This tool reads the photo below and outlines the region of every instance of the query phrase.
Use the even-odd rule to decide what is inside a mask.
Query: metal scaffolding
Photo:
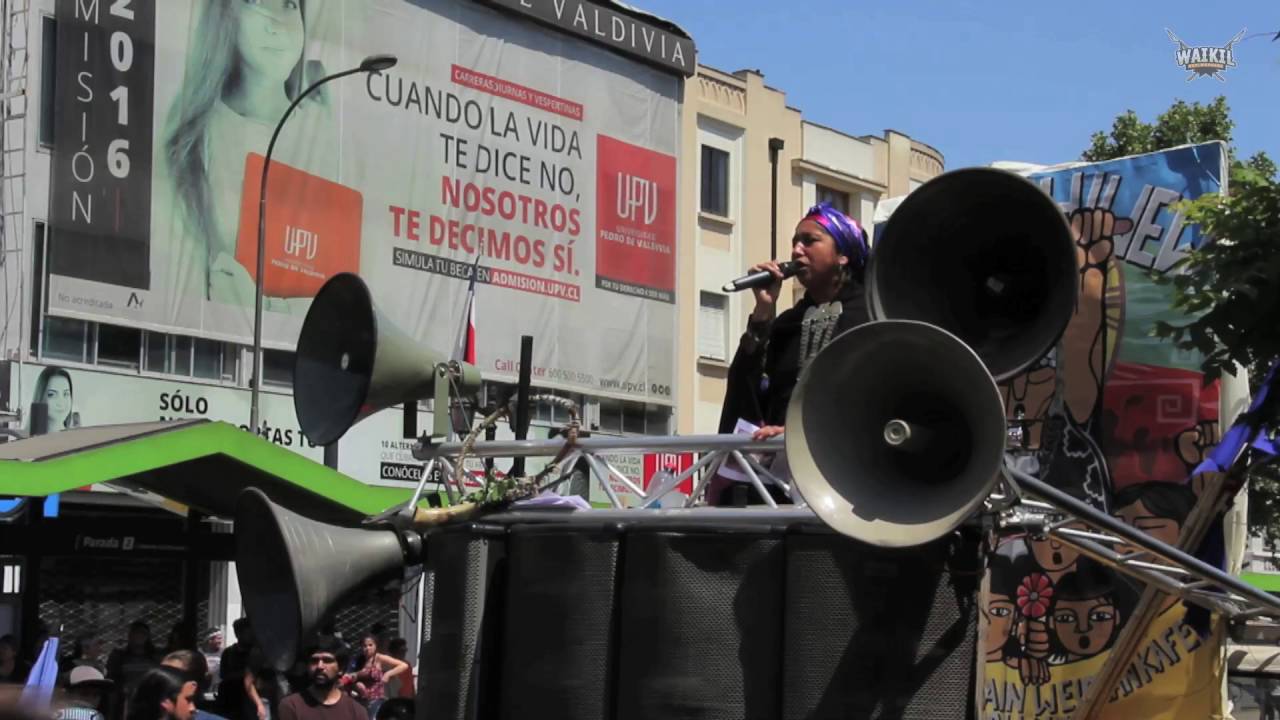
[[[30,0],[0,0],[0,11],[4,24],[0,40],[0,55],[3,59],[0,90],[0,349],[21,348],[25,342],[26,314],[23,310],[26,264],[24,260],[28,126],[27,120],[31,106],[29,88]],[[0,424],[8,419],[4,413],[6,408],[0,407]]]

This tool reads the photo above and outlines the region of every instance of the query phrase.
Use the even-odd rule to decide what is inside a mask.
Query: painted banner
[[[292,350],[311,298],[328,277],[343,271],[360,273],[390,320],[427,345],[446,354],[457,332],[468,278],[477,276],[478,364],[488,378],[516,380],[520,335],[534,335],[534,382],[541,386],[662,404],[673,403],[676,185],[681,84],[679,76],[483,4],[453,0],[283,0],[255,3],[220,0],[57,0],[58,39],[59,53],[51,194],[49,312],[243,344],[251,343],[265,155],[277,121],[298,101],[275,144],[266,181],[263,338],[268,348]],[[387,70],[338,78],[303,96],[309,84],[376,54],[394,54],[399,63]]]
[[[1150,273],[1166,273],[1186,251],[1204,240],[1171,204],[1224,189],[1226,154],[1223,144],[1212,143],[1029,175],[1063,207],[1077,241],[1080,283],[1077,310],[1056,350],[1035,368],[1003,385],[1017,457],[1024,470],[1172,545],[1195,504],[1202,479],[1190,475],[1219,438],[1219,381],[1205,385],[1198,357],[1150,335],[1156,321],[1180,321],[1168,287],[1155,285]],[[1144,589],[1050,538],[1025,535],[1004,536],[992,557],[982,604],[985,674],[979,693],[983,719],[1066,719],[1074,714]],[[1184,605],[1168,598],[1104,709],[1104,718],[1205,718],[1221,716],[1222,636],[1220,623],[1191,626]]]

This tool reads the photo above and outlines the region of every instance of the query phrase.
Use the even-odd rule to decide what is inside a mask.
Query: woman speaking
[[[803,298],[793,307],[779,314],[775,311],[785,275],[774,260],[754,265],[752,271],[768,270],[774,277],[772,283],[754,288],[755,306],[728,371],[727,389],[718,432],[731,434],[740,419],[760,427],[752,436],[760,441],[783,433],[787,405],[800,374],[810,360],[833,338],[845,331],[869,321],[864,295],[864,273],[870,250],[865,232],[855,220],[825,202],[811,208],[796,226],[790,259],[796,264],[795,278],[806,289]],[[735,485],[725,488],[714,504],[734,504]],[[775,486],[765,485],[780,501],[788,501]]]

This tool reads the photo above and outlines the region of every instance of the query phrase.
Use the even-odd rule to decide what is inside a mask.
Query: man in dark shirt
[[[332,637],[314,642],[306,654],[308,662],[310,686],[304,690],[288,695],[279,704],[279,720],[369,720],[368,712],[344,692],[339,684],[340,672],[347,660],[345,648]]]

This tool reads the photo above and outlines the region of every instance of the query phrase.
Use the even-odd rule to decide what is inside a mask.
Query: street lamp
[[[326,76],[314,82],[295,98],[278,122],[270,139],[263,165],[260,189],[255,286],[255,307],[251,396],[251,411],[250,426],[255,435],[259,428],[259,398],[261,381],[262,343],[262,321],[264,296],[265,219],[268,172],[276,139],[291,113],[305,97],[318,87],[333,80],[361,72],[379,72],[393,67],[398,61],[396,56],[388,54],[379,54],[366,57],[357,67]]]

